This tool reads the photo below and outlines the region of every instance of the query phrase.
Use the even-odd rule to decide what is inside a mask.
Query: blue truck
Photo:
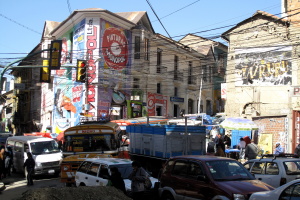
[[[206,126],[191,126],[169,125],[158,125],[150,124],[146,125],[127,126],[126,131],[130,139],[129,152],[131,160],[135,160],[140,162],[146,170],[152,173],[152,176],[157,177],[159,171],[165,161],[169,158],[173,156],[186,155],[206,155]]]

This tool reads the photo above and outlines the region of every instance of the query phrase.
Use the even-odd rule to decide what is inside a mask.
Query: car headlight
[[[42,163],[37,162],[36,165],[36,167],[42,167]]]
[[[244,195],[240,194],[233,194],[234,200],[245,200],[246,199]]]

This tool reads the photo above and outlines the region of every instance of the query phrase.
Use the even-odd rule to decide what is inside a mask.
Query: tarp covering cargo
[[[141,125],[139,126],[127,126],[126,131],[129,135],[130,141],[130,153],[142,155],[163,158],[168,158],[172,156],[187,155],[202,155],[206,153],[206,148],[205,150],[206,142],[206,127],[202,126],[184,126],[172,125],[150,126]]]

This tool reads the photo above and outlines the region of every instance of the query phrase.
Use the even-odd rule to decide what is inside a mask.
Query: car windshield
[[[245,180],[252,180],[256,179],[238,162],[233,160],[220,160],[216,161],[207,161],[206,164],[207,165],[214,180],[219,181],[226,181]]]
[[[128,179],[130,174],[131,173],[133,169],[131,163],[130,164],[116,165],[109,166],[111,167],[109,168],[116,167],[117,167],[119,171],[120,172],[123,179]]]
[[[284,167],[286,171],[286,174],[289,175],[300,175],[300,161],[285,161],[287,162],[283,162]]]
[[[31,150],[33,155],[47,154],[56,153],[60,152],[60,150],[56,141],[52,140],[53,141],[46,141],[34,142],[30,143]]]

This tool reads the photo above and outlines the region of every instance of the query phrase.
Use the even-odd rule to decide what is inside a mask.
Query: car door
[[[203,180],[204,176],[207,178],[207,175],[202,163],[198,162],[191,161],[189,164],[188,168],[188,172],[186,178],[184,179],[185,183],[185,195],[187,198],[204,199],[212,199],[214,196],[214,190],[215,190],[209,182],[205,180]]]
[[[186,179],[188,167],[188,161],[184,160],[176,160],[173,166],[169,180],[167,185],[174,190],[176,194],[182,198],[184,198],[186,191],[185,191],[188,186],[190,186],[190,182],[189,184],[186,183]]]
[[[274,187],[279,187],[280,185],[280,181],[282,177],[282,174],[285,174],[285,172],[281,170],[281,169],[278,164],[279,163],[271,162],[266,162],[265,166],[264,175],[264,180],[261,180],[264,182]]]
[[[89,183],[86,182],[88,182],[87,173],[88,170],[90,165],[91,165],[91,162],[85,161],[79,166],[79,167],[77,171],[76,170],[75,182],[76,180],[76,185],[79,186],[85,186]]]
[[[101,178],[98,177],[98,173],[100,168],[100,163],[91,163],[91,164],[87,170],[85,177],[86,181],[86,186],[103,186],[104,184]]]

